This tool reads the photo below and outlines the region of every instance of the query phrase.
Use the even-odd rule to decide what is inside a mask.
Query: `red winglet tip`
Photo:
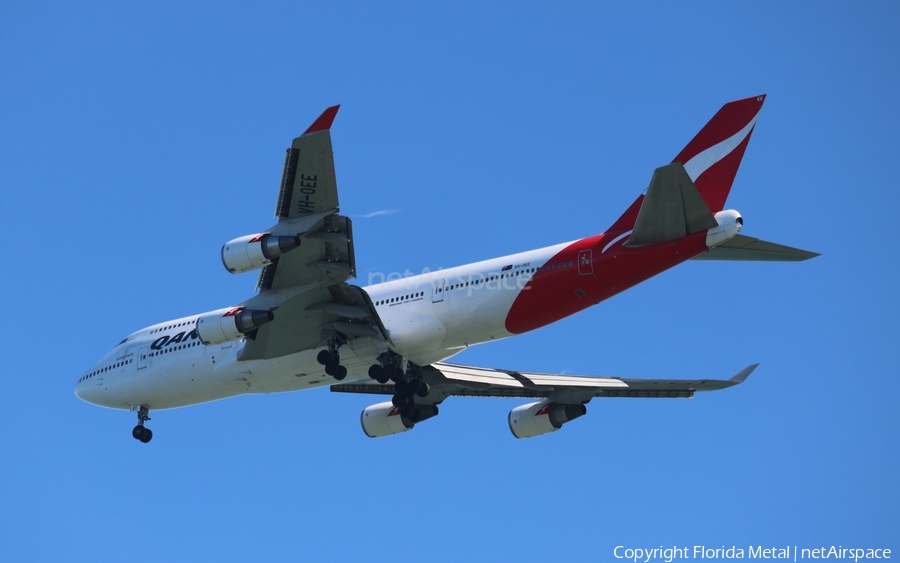
[[[340,104],[327,108],[304,133],[304,135],[323,131],[330,129],[333,122],[340,107]]]

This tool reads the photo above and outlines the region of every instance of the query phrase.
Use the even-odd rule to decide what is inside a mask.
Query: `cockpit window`
[[[127,337],[121,341],[117,344],[117,346],[121,345],[127,342],[128,338]]]

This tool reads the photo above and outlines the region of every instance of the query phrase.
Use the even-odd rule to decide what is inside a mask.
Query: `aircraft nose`
[[[75,385],[74,392],[77,397],[87,402],[94,404],[98,404],[101,387],[86,380],[78,380]]]

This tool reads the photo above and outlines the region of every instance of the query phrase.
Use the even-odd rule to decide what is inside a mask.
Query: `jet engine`
[[[518,438],[529,438],[555,431],[561,428],[563,424],[586,414],[586,407],[582,404],[560,404],[547,401],[540,401],[514,408],[509,414],[508,420],[510,429],[514,436]]]
[[[401,409],[393,405],[391,400],[365,408],[361,414],[361,424],[365,434],[371,438],[383,437],[400,433],[412,429],[416,424],[400,414]],[[436,405],[420,405],[415,406],[419,413],[419,422],[437,415],[439,411]]]
[[[301,236],[279,236],[263,233],[264,234],[249,235],[235,239],[223,245],[221,252],[222,261],[227,270],[232,273],[241,273],[261,268],[267,265],[280,256],[300,246],[301,242]]]
[[[716,213],[714,216],[719,226],[711,229],[707,232],[706,243],[707,248],[711,248],[728,240],[737,235],[742,228],[743,224],[743,220],[740,214],[734,210],[727,210]]]
[[[240,307],[231,307],[209,312],[201,315],[197,318],[196,325],[197,334],[202,343],[206,345],[215,345],[238,339],[251,332],[274,319],[274,314],[268,310],[251,310]]]

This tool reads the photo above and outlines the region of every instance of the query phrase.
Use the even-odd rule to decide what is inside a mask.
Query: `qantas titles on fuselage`
[[[438,405],[451,396],[515,397],[537,401],[514,408],[507,418],[513,435],[523,439],[551,432],[586,413],[586,404],[594,397],[691,397],[695,392],[721,389],[743,382],[755,366],[747,367],[729,380],[653,380],[557,375],[481,368],[443,363],[469,346],[508,337],[544,326],[587,308],[691,258],[743,260],[804,260],[816,254],[741,236],[741,214],[723,208],[765,96],[727,103],[671,163],[654,171],[649,186],[610,228],[596,236],[472,264],[405,277],[389,276],[365,287],[351,285],[356,269],[351,219],[339,213],[330,130],[339,106],[329,108],[287,149],[276,207],[277,223],[264,231],[230,240],[221,249],[222,263],[231,274],[259,270],[258,293],[238,304],[145,328],[126,338],[76,382],[76,394],[88,403],[137,412],[138,423],[131,434],[142,442],[150,442],[149,412],[200,403],[243,394],[293,391],[331,385],[333,391],[391,396],[391,400],[367,407],[360,416],[364,432],[373,438],[403,432],[438,414]]]

